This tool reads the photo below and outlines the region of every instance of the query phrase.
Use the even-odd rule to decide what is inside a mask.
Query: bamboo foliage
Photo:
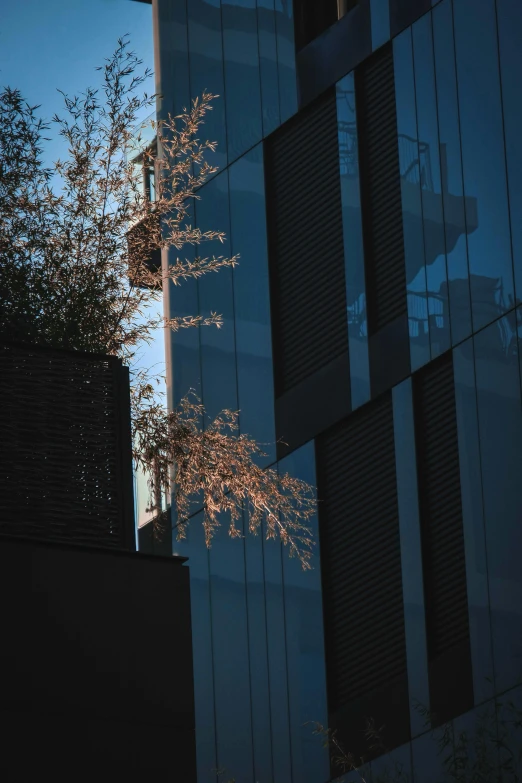
[[[264,520],[268,537],[278,536],[307,569],[313,544],[307,524],[315,511],[315,492],[305,483],[256,466],[260,448],[244,434],[238,435],[238,412],[225,411],[209,422],[198,399],[190,390],[175,411],[169,413],[156,399],[153,380],[143,372],[132,372],[137,349],[151,342],[158,329],[221,328],[224,322],[219,314],[164,317],[152,314],[167,278],[175,285],[237,265],[240,257],[198,254],[190,260],[180,254],[187,245],[198,247],[210,241],[224,242],[224,234],[217,230],[202,231],[189,223],[190,206],[216,168],[206,160],[217,144],[197,138],[215,95],[205,92],[186,110],[156,127],[159,155],[147,147],[141,154],[142,165],[155,168],[155,193],[152,201],[142,189],[142,171],[136,165],[135,124],[156,97],[140,92],[149,74],[124,37],[101,68],[102,87],[71,97],[64,94],[64,114],[51,119],[67,147],[64,157],[46,169],[41,161],[49,125],[37,117],[37,107],[28,106],[17,89],[5,88],[0,93],[0,328],[5,337],[48,346],[119,356],[131,369],[132,424],[135,463],[147,473],[153,508],[160,493],[172,490],[177,509],[179,536],[184,534],[193,500],[203,497],[205,537],[208,546],[224,512],[229,515],[229,534],[240,535],[238,524],[243,508],[248,509],[249,529],[256,533]],[[152,252],[167,248],[181,252],[166,270],[148,264]]]

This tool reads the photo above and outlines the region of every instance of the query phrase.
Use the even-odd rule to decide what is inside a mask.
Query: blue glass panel
[[[227,162],[227,143],[224,89],[224,75],[221,12],[221,0],[187,0],[188,8],[188,29],[189,51],[191,98],[200,97],[204,90],[219,96],[213,103],[213,109],[206,115],[201,137],[218,142],[217,152],[206,154],[209,161],[223,169]]]
[[[410,378],[393,388],[392,392],[399,520],[404,610],[411,729],[413,737],[424,730],[424,720],[415,705],[420,704],[429,709],[429,691],[422,555],[417,484],[415,436],[412,395],[412,383]]]
[[[416,783],[440,783],[446,779],[445,771],[442,759],[443,754],[439,752],[437,740],[438,732],[436,736],[431,731],[413,740],[412,745],[413,778]]]
[[[522,423],[520,375],[515,325],[504,317],[474,337],[479,430],[482,468],[482,478],[488,562],[493,648],[497,691],[502,691],[517,683],[522,673],[522,571],[520,567],[522,548],[522,528],[520,521],[522,506]]]
[[[276,23],[274,0],[257,0],[259,53],[261,85],[263,129],[263,135],[266,136],[278,127],[280,123],[279,96],[279,84],[277,50]]]
[[[223,326],[219,329],[213,326],[201,327],[200,334],[203,400],[208,416],[214,416],[224,409],[237,410],[237,390],[234,324],[234,305],[232,269],[227,266],[216,273],[206,275],[199,279],[199,313],[204,317],[209,316],[212,311],[223,316]],[[200,246],[200,252],[206,256],[212,254],[230,256],[228,171],[224,171],[208,182],[199,192],[200,199],[196,204],[196,213],[197,225],[202,231],[211,230],[224,231],[227,235],[225,242],[210,242]]]
[[[250,691],[250,669],[248,641],[245,575],[244,540],[230,537],[227,531],[228,518],[224,517],[220,528],[213,540],[209,554],[215,706],[218,767],[227,771],[227,775],[248,783],[253,783],[254,777]]]
[[[371,5],[370,9],[371,15],[371,23],[372,51],[374,51],[385,43],[390,40],[390,21],[389,0],[371,0]]]
[[[288,558],[288,548],[283,548],[283,565],[287,654],[289,663],[288,678],[293,779],[302,783],[313,783],[329,779],[329,762],[328,755],[318,738],[312,733],[313,725],[304,725],[308,722],[317,722],[327,726],[328,718],[326,695],[326,682],[318,520],[316,516],[309,522],[316,545],[312,563],[313,570],[303,571],[297,558]],[[315,487],[316,481],[314,441],[311,441],[278,463],[280,471],[304,480]]]
[[[475,703],[479,703],[493,696],[493,684],[494,680],[487,566],[483,507],[481,486],[481,472],[473,344],[471,339],[454,349],[453,356],[456,410],[458,435],[461,493],[465,550],[473,684]]]
[[[240,264],[234,269],[233,278],[235,305],[235,329],[236,339],[238,396],[241,432],[249,434],[261,444],[267,456],[261,461],[266,465],[276,460],[275,445],[274,395],[271,337],[270,306],[264,186],[263,155],[262,145],[258,145],[229,168],[231,230],[232,252],[240,254]]]
[[[451,325],[452,345],[456,344],[467,338],[472,332],[467,242],[466,211],[471,215],[476,206],[476,198],[468,197],[468,210],[465,209],[463,186],[459,120],[453,34],[453,22],[451,0],[443,0],[432,13],[440,149],[441,183],[443,202],[448,282],[448,290],[443,298],[443,304],[449,296],[449,314]],[[471,226],[471,231],[476,229],[476,221]],[[443,317],[449,318],[447,311]]]
[[[413,41],[420,170],[427,290],[427,302],[431,355],[432,359],[449,349],[451,342],[448,314],[446,259],[438,128],[431,14],[425,14],[413,27]]]
[[[430,360],[429,329],[427,302],[427,291],[422,214],[420,150],[417,126],[411,27],[394,39],[393,43],[397,113],[397,125],[399,140],[399,153],[406,273],[408,311],[410,342],[411,368],[413,372]]]
[[[408,743],[385,754],[376,759],[371,761],[371,774],[370,781],[377,783],[391,782],[398,783],[409,783],[412,779],[412,768],[411,745],[412,744]]]
[[[234,160],[261,140],[262,134],[260,71],[257,26],[257,17],[256,0],[222,0],[223,49],[224,55],[226,111],[229,162]]]
[[[250,667],[250,683],[252,710],[252,723],[255,781],[273,781],[269,676],[268,662],[267,632],[263,553],[263,542],[260,535],[255,536],[246,531],[245,536],[245,558],[247,585],[248,628]]]
[[[349,343],[351,398],[352,410],[370,400],[370,386],[364,257],[362,234],[362,223],[358,158],[357,126],[355,104],[354,77],[352,72],[337,83],[336,90],[343,226]]]
[[[162,96],[158,101],[157,110],[158,118],[165,119],[169,113],[174,116],[180,114],[183,108],[188,106],[192,97],[190,93],[189,61],[187,27],[187,1],[173,3],[172,0],[159,0],[154,8],[155,20],[154,19],[155,34],[159,39],[159,45],[157,49],[159,56],[159,63],[156,67],[156,93]]]
[[[522,779],[522,755],[520,751],[522,744],[522,726],[519,719],[522,714],[522,687],[517,687],[502,695],[497,701],[497,721],[499,737],[503,741],[503,746],[500,751],[501,760],[506,764],[504,780],[518,781]]]
[[[174,528],[173,545],[173,554],[189,557],[190,567],[191,618],[193,657],[196,743],[198,783],[215,783],[216,779],[215,771],[217,767],[214,698],[214,684],[209,569],[209,554],[205,544],[202,524],[202,513],[193,516],[187,530],[187,538],[182,541],[176,541]]]
[[[294,33],[293,4],[292,0],[275,0],[277,48],[279,83],[280,111],[281,123],[285,121],[297,111],[297,90]]]
[[[201,397],[200,329],[180,329],[177,333],[167,329],[165,334],[167,359],[167,399],[170,407],[177,405],[182,397],[192,388]],[[165,314],[169,317],[175,317],[195,316],[199,314],[199,307],[198,284],[196,280],[189,279],[176,286],[170,280],[165,286]],[[184,247],[182,253],[182,258],[194,259],[194,247]],[[174,248],[170,248],[168,252],[169,263],[174,264],[178,254]]]
[[[270,696],[273,774],[273,783],[287,783],[292,780],[291,740],[290,736],[288,682],[285,627],[285,616],[282,559],[282,546],[278,539],[266,541],[263,530],[264,568],[269,678],[269,692]]]
[[[455,755],[460,761],[460,776],[462,780],[474,780],[477,776],[477,769],[481,770],[479,776],[486,780],[509,780],[498,776],[498,761],[499,757],[496,734],[496,721],[495,706],[493,702],[488,702],[464,714],[457,717],[453,723]]]
[[[454,0],[455,38],[463,163],[467,226],[473,325],[475,331],[494,320],[513,304],[514,291],[507,195],[506,172],[502,122],[495,6],[494,0]]]
[[[522,102],[520,98],[520,86],[522,78],[522,4],[516,0],[497,0],[497,10],[504,122],[511,221],[513,256],[515,271],[515,288],[518,301],[522,300],[522,147],[519,130],[522,126]]]

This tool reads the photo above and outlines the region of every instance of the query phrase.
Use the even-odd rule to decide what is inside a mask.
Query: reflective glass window
[[[169,113],[174,116],[181,113],[184,107],[188,106],[192,97],[190,90],[187,20],[187,2],[172,2],[172,0],[157,0],[156,10],[157,16],[157,23],[154,28],[159,38],[159,69],[156,65],[156,92],[162,96],[159,105],[158,116],[165,119]]]
[[[372,51],[374,51],[385,43],[390,40],[390,19],[389,0],[371,0],[371,4],[370,8],[371,14],[371,23]]]
[[[218,767],[226,770],[228,776],[251,783],[254,778],[250,690],[250,672],[245,574],[244,540],[230,537],[227,530],[228,514],[213,540],[209,551],[210,587],[216,732]]]
[[[371,775],[370,780],[376,783],[387,781],[397,781],[397,783],[409,783],[412,779],[412,769],[411,744],[408,743],[385,754],[376,759],[371,761]]]
[[[515,684],[522,674],[522,571],[520,567],[522,548],[522,527],[520,523],[522,504],[522,424],[520,376],[515,325],[506,317],[497,321],[476,335],[474,339],[479,428],[489,581],[493,646],[497,691],[501,691]]]
[[[506,171],[501,106],[495,4],[494,0],[454,0],[454,22],[463,163],[467,226],[473,325],[475,331],[494,320],[507,309],[513,306],[514,296],[509,217],[508,213]]]
[[[267,630],[263,554],[263,542],[260,534],[255,536],[245,531],[245,562],[247,585],[248,631],[250,666],[250,687],[252,710],[252,727],[255,781],[269,781],[273,780],[270,696],[268,661]]]
[[[219,96],[213,103],[213,109],[206,114],[202,132],[203,138],[217,142],[217,152],[207,154],[208,160],[222,168],[227,164],[227,147],[226,116],[224,90],[223,41],[221,14],[221,0],[187,0],[188,14],[188,32],[191,99],[201,96],[205,90]]]
[[[353,410],[370,399],[370,387],[365,277],[359,171],[358,159],[357,124],[355,105],[354,76],[352,72],[337,83],[336,90],[339,151],[346,283],[351,393],[351,402]]]
[[[297,90],[294,33],[293,0],[275,0],[277,49],[279,82],[280,116],[281,123],[283,123],[297,111]]]
[[[417,485],[417,475],[415,437],[411,379],[407,379],[392,390],[397,483],[404,609],[411,731],[414,736],[424,730],[424,720],[416,708],[417,703],[429,709],[429,692],[423,576],[420,525]]]
[[[471,655],[475,703],[480,703],[493,695],[493,666],[486,548],[481,483],[481,470],[474,360],[473,341],[469,339],[454,349],[453,359],[458,440],[463,528],[464,532]]]
[[[200,327],[201,365],[203,400],[208,416],[214,416],[224,409],[237,410],[237,392],[234,317],[233,273],[231,268],[226,267],[219,270],[217,274],[206,274],[198,280],[199,296],[199,314],[207,318],[213,311],[223,317],[223,326],[219,329],[214,326]],[[195,204],[197,227],[203,231],[210,230],[224,231],[227,239],[222,243],[215,241],[199,246],[199,252],[204,256],[213,255],[231,256],[229,221],[229,204],[228,169],[209,181],[199,192],[200,198]]]
[[[256,0],[222,0],[223,49],[224,61],[227,133],[229,162],[234,160],[261,140],[262,132],[261,91]]]
[[[496,734],[497,727],[494,703],[490,701],[454,719],[453,726],[455,757],[459,758],[461,780],[474,780],[477,776],[477,769],[481,770],[479,774],[484,780],[492,781],[499,778],[498,774],[499,770],[498,764],[499,756]],[[507,780],[502,774],[501,780]]]
[[[274,391],[271,340],[270,302],[267,247],[263,160],[262,145],[258,145],[229,168],[231,235],[232,253],[240,253],[240,261],[233,273],[237,362],[238,402],[241,432],[250,435],[262,444],[267,456],[263,459],[264,465],[275,461]]]
[[[520,141],[520,129],[522,125],[522,102],[520,96],[520,85],[522,77],[522,3],[512,0],[497,0],[497,11],[504,123],[506,150],[513,253],[515,272],[515,289],[518,302],[522,300],[522,166],[522,145]]]
[[[300,783],[313,783],[329,779],[329,764],[328,755],[318,737],[312,733],[313,726],[304,724],[316,721],[326,726],[328,721],[326,689],[325,661],[318,520],[315,515],[309,524],[316,543],[311,570],[303,571],[298,558],[289,558],[287,548],[283,547],[283,565],[287,655],[289,661],[288,678],[293,780]],[[279,470],[306,481],[315,487],[316,481],[314,441],[311,441],[287,457],[279,463]]]
[[[506,779],[518,780],[522,779],[522,757],[520,753],[520,748],[522,744],[522,727],[520,719],[522,712],[522,687],[517,687],[504,694],[498,699],[497,722],[499,737],[503,743],[503,747],[500,751],[501,758],[505,765]]]
[[[292,780],[291,771],[292,767],[289,713],[287,660],[285,630],[285,616],[282,557],[288,554],[282,551],[282,546],[279,540],[265,540],[266,531],[263,529],[263,541],[268,660],[272,747],[273,779],[274,783],[287,783]]]
[[[398,135],[406,274],[411,366],[412,372],[427,363],[430,359],[429,328],[426,271],[424,253],[421,186],[421,157],[424,162],[423,144],[419,144],[417,125],[411,27],[394,39],[393,44]]]
[[[195,329],[181,329],[176,332],[165,330],[166,349],[168,358],[167,367],[167,397],[169,406],[176,406],[182,397],[192,389],[201,397],[200,331]],[[194,279],[188,279],[177,287],[170,280],[166,286],[164,301],[165,313],[168,317],[176,317],[195,316],[199,314],[198,282]],[[194,248],[188,246],[183,249],[183,257],[192,260],[194,256]],[[174,264],[177,256],[175,248],[170,248],[168,252],[169,263]]]
[[[277,53],[276,20],[274,0],[257,0],[258,30],[261,87],[263,132],[265,137],[278,127],[280,123],[279,98],[278,62]]]
[[[443,298],[443,302],[449,301],[452,344],[457,344],[470,335],[472,330],[471,317],[471,304],[467,250],[467,232],[466,213],[471,216],[476,212],[476,197],[467,196],[468,207],[466,211],[463,187],[459,121],[453,33],[453,24],[451,0],[443,0],[432,13],[434,51],[440,149],[441,184],[444,214],[445,239],[447,259],[448,289]],[[476,230],[476,221],[470,223],[470,230]]]
[[[442,191],[436,95],[431,14],[426,14],[412,27],[413,41],[420,174],[426,270],[427,296],[427,309],[431,354],[432,360],[450,347],[451,343],[448,313],[447,278],[444,221],[443,216]]]
[[[440,781],[445,780],[445,768],[443,764],[443,758],[444,754],[440,752],[437,741],[437,737],[440,736],[439,732],[435,733],[430,732],[418,737],[412,741],[412,752],[413,778],[416,783],[440,783]]]
[[[217,767],[214,693],[214,676],[209,571],[209,552],[205,545],[201,512],[192,518],[187,529],[187,537],[182,541],[176,541],[175,530],[173,540],[173,554],[189,557],[190,579],[191,614],[195,711],[195,728],[198,783],[215,783],[216,779],[215,771]]]

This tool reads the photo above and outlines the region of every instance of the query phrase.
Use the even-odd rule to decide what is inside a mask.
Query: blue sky
[[[99,83],[99,73],[95,70],[114,49],[118,38],[128,33],[133,49],[144,61],[144,67],[153,68],[152,6],[130,0],[19,0],[12,2],[0,0],[0,87],[19,88],[30,105],[41,104],[40,115],[48,120],[62,109],[63,99],[57,88],[69,94],[75,94]],[[151,367],[155,373],[164,371],[164,351],[163,332],[159,329],[151,346],[144,347],[136,359],[135,367]],[[61,139],[54,137],[52,128],[47,134],[51,139],[46,148],[44,159],[47,166],[62,154]],[[144,520],[149,516],[142,513],[148,502],[145,480],[139,476],[137,507]],[[152,78],[146,88],[149,93],[154,93],[154,83]],[[154,308],[161,312],[161,302]]]
[[[144,61],[144,66],[153,67],[152,6],[131,0],[19,0],[15,2],[0,0],[0,86],[18,87],[30,104],[41,104],[40,115],[48,119],[62,108],[62,97],[57,91],[57,87],[69,94],[81,92],[85,87],[98,84],[99,74],[94,70],[114,50],[118,37],[128,33],[134,50]],[[58,156],[59,144],[54,140],[48,147],[46,163]],[[154,86],[152,78],[147,91],[154,92]]]

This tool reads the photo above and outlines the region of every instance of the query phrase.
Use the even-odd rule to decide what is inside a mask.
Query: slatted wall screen
[[[450,351],[440,359],[428,365],[414,376],[415,412],[419,486],[428,636],[428,651],[430,659],[439,657],[455,646],[469,641],[469,624],[458,446],[458,439],[452,356]]]
[[[269,232],[276,395],[282,394],[348,350],[348,341],[337,121],[335,91],[329,91],[322,98],[270,137],[265,145],[267,212],[269,219]]]
[[[135,549],[128,369],[115,357],[54,349],[8,342],[0,339],[0,532],[43,539],[118,548]]]
[[[374,333],[401,316],[407,314],[406,285],[402,209],[393,56],[392,45],[388,44],[357,68],[355,74],[359,147],[359,159],[361,178],[369,328]]]
[[[330,709],[334,710],[386,684],[406,671],[406,657],[393,421],[391,396],[387,394],[361,409],[338,427],[323,435],[317,440],[317,454],[321,525],[321,543],[329,698]]]

